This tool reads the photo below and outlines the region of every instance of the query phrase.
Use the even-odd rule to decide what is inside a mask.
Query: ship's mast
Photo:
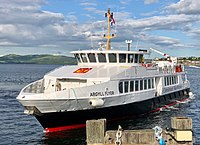
[[[113,20],[113,13],[110,12],[110,8],[109,8],[107,13],[105,13],[106,18],[107,17],[108,22],[107,26],[108,24],[108,28],[107,37],[104,33],[104,38],[108,39],[107,40],[106,50],[110,50],[111,46],[110,43],[110,39],[115,37],[115,36],[113,33],[111,36],[110,31],[111,27],[110,29],[111,18],[111,16]]]

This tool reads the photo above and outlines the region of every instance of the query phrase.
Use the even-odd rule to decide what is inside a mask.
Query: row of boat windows
[[[78,62],[81,63],[81,62],[84,63],[89,63],[87,62],[94,63],[98,62],[101,63],[107,63],[105,62],[114,63],[142,63],[143,61],[143,54],[125,54],[121,53],[123,54],[109,53],[82,53],[78,54],[75,54],[75,56]]]
[[[176,76],[168,76],[164,77],[164,85],[167,86],[171,85],[178,84],[178,77]]]
[[[149,89],[153,89],[154,87],[154,79],[152,78],[148,79],[137,80],[125,81],[120,81],[119,84],[119,92],[122,93],[132,92],[136,91],[140,91]]]

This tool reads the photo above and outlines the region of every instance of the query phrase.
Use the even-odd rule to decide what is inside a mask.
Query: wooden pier
[[[171,120],[171,128],[168,130],[162,130],[162,133],[159,135],[163,138],[159,140],[159,139],[155,131],[156,130],[151,129],[137,130],[123,130],[123,128],[118,127],[118,130],[106,130],[106,119],[92,120],[88,120],[86,123],[86,139],[87,145],[193,145],[192,128],[192,119],[187,117],[172,117]],[[164,143],[159,142],[163,139]]]

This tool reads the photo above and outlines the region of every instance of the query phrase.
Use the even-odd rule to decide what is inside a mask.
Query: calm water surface
[[[59,66],[55,65],[44,65],[10,64],[0,64],[0,144],[5,145],[13,145],[18,144],[22,145],[26,144],[31,145],[57,145],[61,144],[70,145],[85,145],[85,128],[81,129],[75,130],[68,132],[62,132],[51,134],[44,134],[43,129],[34,117],[27,115],[23,113],[23,107],[17,102],[16,98],[22,88],[29,83],[41,78],[42,78],[45,73]],[[200,68],[190,68],[186,68],[188,74],[188,78],[191,84],[191,90],[195,95],[195,99],[187,103],[178,105],[175,109],[171,109],[170,111],[165,111],[138,118],[134,118],[122,121],[115,122],[108,124],[108,128],[113,129],[117,129],[118,123],[125,129],[135,129],[152,128],[157,125],[164,127],[162,128],[169,126],[171,116],[190,116],[193,120],[193,126],[194,136],[196,141],[195,145],[200,145],[200,94],[199,89],[200,75]]]

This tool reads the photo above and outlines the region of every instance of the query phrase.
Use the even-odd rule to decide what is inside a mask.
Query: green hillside
[[[76,64],[76,62],[75,58],[66,56],[56,55],[27,55],[21,56],[23,55],[8,54],[10,55],[7,55],[0,57],[0,61],[1,65],[2,63],[6,64],[6,63],[29,64],[56,64],[67,65],[71,65]]]

